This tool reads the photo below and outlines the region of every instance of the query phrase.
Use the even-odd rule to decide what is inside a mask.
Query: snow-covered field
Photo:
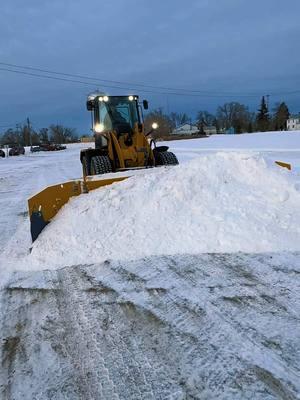
[[[223,398],[234,399],[289,399],[300,398],[300,321],[299,277],[300,270],[300,132],[277,132],[242,135],[220,135],[207,138],[167,143],[180,159],[180,166],[146,171],[125,181],[71,200],[42,233],[29,252],[31,246],[26,202],[28,197],[46,186],[82,176],[78,150],[86,144],[71,145],[65,152],[29,154],[0,160],[0,263],[2,364],[4,368],[0,375],[0,398],[15,399],[118,399],[148,398],[197,399]],[[274,165],[276,160],[292,163],[292,172]]]
[[[300,172],[300,158],[299,154],[300,144],[300,131],[295,131],[293,132],[274,132],[238,135],[214,135],[202,140],[196,139],[192,140],[172,142],[172,148],[176,153],[180,152],[179,156],[182,161],[193,158],[197,155],[207,153],[219,151],[240,151],[245,152],[245,150],[252,152],[258,152],[262,154],[267,158],[271,160],[282,159],[293,164],[296,169]]]

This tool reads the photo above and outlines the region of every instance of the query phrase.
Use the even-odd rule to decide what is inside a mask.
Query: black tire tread
[[[166,151],[164,152],[159,152],[155,155],[156,165],[162,166],[160,165],[175,165],[179,164],[178,160],[176,156],[173,152]]]
[[[91,160],[91,175],[98,175],[113,172],[111,162],[108,156],[93,156]]]

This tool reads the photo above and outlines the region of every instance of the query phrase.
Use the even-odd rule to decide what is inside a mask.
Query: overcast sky
[[[86,95],[97,88],[111,94],[126,94],[132,91],[133,83],[155,86],[203,91],[202,96],[165,95],[166,90],[140,87],[134,91],[142,97],[149,99],[151,108],[163,107],[165,112],[182,111],[194,117],[197,111],[205,109],[214,112],[218,104],[234,100],[244,102],[254,111],[258,106],[262,94],[270,94],[271,105],[278,101],[285,100],[293,113],[300,110],[300,0],[88,0],[53,0],[49,1],[33,0],[2,0],[0,7],[0,63],[7,63],[87,76],[110,81],[129,82],[125,85],[106,82],[106,85],[125,87],[121,89],[105,88],[102,83],[87,85],[28,76],[1,70],[1,68],[18,69],[0,65],[1,96],[0,101],[0,126],[22,122],[28,115],[36,128],[55,123],[62,123],[77,128],[80,133],[88,133],[90,126],[89,115],[85,108]],[[147,93],[142,90],[154,91],[159,93]],[[39,72],[24,70],[31,73]],[[294,91],[299,93],[287,94]]]

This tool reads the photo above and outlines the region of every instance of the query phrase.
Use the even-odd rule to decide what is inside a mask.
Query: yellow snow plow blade
[[[293,169],[292,168],[291,164],[280,161],[275,161],[276,164],[284,168],[287,168],[289,170]]]
[[[121,177],[107,179],[91,180],[76,180],[62,183],[57,185],[49,186],[29,199],[28,204],[32,241],[34,242],[44,228],[63,206],[68,202],[71,197],[77,196],[99,188],[105,186],[127,179],[129,176]]]

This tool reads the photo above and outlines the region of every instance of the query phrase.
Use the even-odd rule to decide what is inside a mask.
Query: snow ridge
[[[136,259],[151,255],[194,254],[209,252],[238,252],[295,251],[300,250],[300,197],[299,188],[288,172],[276,166],[270,166],[260,154],[219,152],[213,155],[203,156],[176,167],[158,169],[150,173],[133,177],[127,180],[73,199],[62,210],[34,243],[31,254],[25,258],[24,263],[31,264],[32,268],[56,268],[61,266],[100,262],[109,259]]]

